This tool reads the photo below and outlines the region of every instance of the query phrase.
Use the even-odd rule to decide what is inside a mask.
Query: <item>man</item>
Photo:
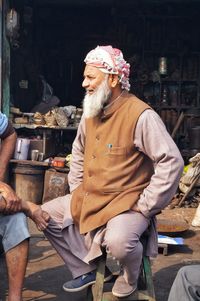
[[[40,229],[47,225],[45,218],[48,219],[47,214],[44,219],[43,214],[40,208],[34,204],[23,202],[15,193],[10,186],[3,182],[5,177],[7,166],[15,147],[16,141],[16,134],[12,126],[5,115],[0,112],[0,137],[2,141],[1,143],[0,156],[0,223],[0,239],[2,243],[5,254],[6,262],[8,273],[8,282],[9,286],[8,295],[8,301],[22,301],[22,288],[26,269],[28,254],[28,240],[30,236],[28,230],[26,218],[24,214],[18,211],[25,211],[36,223],[39,229]]]
[[[176,190],[183,167],[183,161],[177,147],[171,138],[160,118],[149,106],[133,95],[128,93],[130,87],[129,82],[129,66],[124,59],[121,51],[110,46],[99,46],[86,55],[85,62],[84,79],[82,85],[86,92],[83,104],[84,113],[73,146],[69,177],[69,182],[71,194],[46,203],[42,207],[51,217],[49,224],[44,233],[61,256],[73,275],[73,279],[63,285],[64,290],[70,292],[80,291],[95,282],[96,272],[95,258],[101,255],[101,246],[105,247],[122,265],[122,273],[117,279],[112,290],[113,296],[124,297],[129,295],[136,290],[142,257],[143,249],[140,239],[141,235],[148,229],[150,233],[147,249],[148,255],[154,256],[157,251],[157,245],[154,216],[170,202]],[[107,271],[106,280],[111,275]]]
[[[8,271],[9,293],[8,301],[21,301],[21,293],[26,266],[27,261],[28,249],[28,242],[29,234],[25,218],[21,212],[12,216],[3,214],[0,213],[0,235],[2,239],[2,243],[5,254]],[[0,112],[0,136],[1,140],[0,159],[0,193],[3,194],[6,201],[6,206],[4,209],[4,213],[8,214],[11,212],[16,212],[21,210],[20,200],[11,189],[7,184],[3,183],[8,163],[13,153],[15,147],[16,141],[16,134],[12,126],[9,122],[6,116]],[[0,203],[2,207],[2,202],[0,199]]]
[[[179,300],[184,301],[194,301],[200,300],[200,265],[189,265],[191,266],[186,266],[181,268],[178,272],[172,286],[169,294],[168,301],[175,301]]]

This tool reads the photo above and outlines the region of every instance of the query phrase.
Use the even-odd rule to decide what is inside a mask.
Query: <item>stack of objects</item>
[[[74,106],[66,106],[64,107],[57,107],[49,111],[45,114],[43,114],[39,112],[31,113],[27,113],[21,112],[19,108],[11,107],[10,110],[10,121],[15,124],[20,125],[31,125],[43,127],[57,128],[66,128],[70,126],[78,127],[83,112],[82,108],[77,108]]]
[[[179,193],[176,194],[173,199],[169,207],[172,208],[177,207],[175,206],[182,207],[186,207],[197,208],[200,202],[200,153],[197,153],[195,156],[189,159],[190,164],[189,165],[185,167],[184,171],[179,183]]]
[[[78,127],[82,114],[82,110],[81,108],[77,108],[73,106],[68,106],[64,107],[58,107],[54,109],[53,109],[45,114],[42,114],[38,112],[35,113],[33,117],[33,123],[37,125],[43,126],[54,127],[67,128],[67,126],[73,126]]]
[[[32,123],[32,118],[34,114],[35,113],[27,113],[21,112],[19,108],[13,107],[11,107],[10,110],[9,118],[10,122],[17,124],[28,124]]]

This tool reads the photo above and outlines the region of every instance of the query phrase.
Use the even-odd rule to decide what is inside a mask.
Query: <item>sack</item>
[[[64,110],[62,109],[64,108],[59,107],[61,108],[55,108],[55,117],[56,121],[59,126],[59,127],[66,128],[68,126],[69,122],[69,120]]]
[[[69,193],[68,179],[68,174],[66,173],[61,172],[57,171],[54,169],[50,169],[45,172],[44,187],[43,199],[42,202],[44,203],[53,199],[58,198],[56,197],[67,195],[65,194]]]
[[[187,191],[187,187],[189,187],[193,181],[200,173],[200,152],[193,157],[189,159],[189,162],[191,162],[187,171],[181,178],[180,180],[179,187],[180,190],[185,193]],[[200,176],[195,185],[195,187],[196,187],[200,186]]]
[[[199,204],[196,210],[195,215],[193,219],[191,225],[192,223],[192,226],[196,227],[200,227],[200,204]]]
[[[188,190],[190,186],[186,185],[180,181],[179,186],[180,191],[184,193],[184,194],[187,193]],[[196,192],[196,188],[195,187],[189,192],[188,197],[192,197]]]

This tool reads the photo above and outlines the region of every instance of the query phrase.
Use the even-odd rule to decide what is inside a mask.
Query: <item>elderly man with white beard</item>
[[[95,283],[96,269],[95,259],[102,254],[102,247],[120,262],[122,269],[112,289],[113,296],[126,297],[137,289],[137,284],[143,252],[143,247],[140,241],[141,235],[148,229],[149,236],[145,253],[151,256],[157,256],[157,235],[155,225],[155,215],[163,209],[171,200],[176,190],[183,167],[183,162],[179,151],[156,112],[144,102],[128,92],[130,88],[129,79],[129,65],[124,59],[121,51],[111,46],[98,46],[87,54],[85,61],[84,79],[82,85],[86,92],[83,104],[83,114],[72,149],[72,159],[69,175],[70,194],[53,200],[42,205],[42,209],[48,212],[51,217],[48,225],[44,231],[46,236],[63,259],[72,274],[73,279],[63,284],[63,289],[68,292],[77,292]],[[105,281],[112,277],[108,269],[105,276]]]

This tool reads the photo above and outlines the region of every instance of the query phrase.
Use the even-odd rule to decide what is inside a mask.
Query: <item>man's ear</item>
[[[119,81],[118,75],[114,74],[109,74],[109,76],[108,81],[111,88],[114,88],[118,85]]]

